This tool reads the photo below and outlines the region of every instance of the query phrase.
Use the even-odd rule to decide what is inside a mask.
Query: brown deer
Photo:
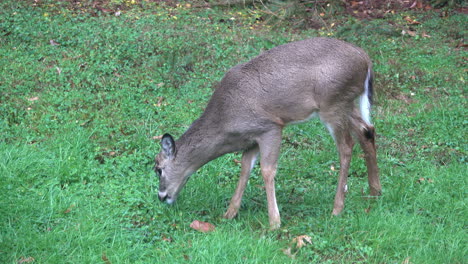
[[[337,215],[343,210],[347,183],[348,172],[354,143],[352,135],[358,140],[365,154],[370,194],[374,196],[381,194],[381,187],[376,159],[376,152],[374,140],[375,132],[370,122],[370,108],[372,100],[372,75],[371,62],[368,56],[362,49],[340,40],[327,38],[312,38],[279,46],[265,52],[248,62],[231,68],[226,74],[212,96],[204,112],[176,142],[168,133],[161,138],[162,151],[155,158],[155,169],[159,177],[159,199],[170,204],[176,201],[179,193],[192,173],[208,162],[224,154],[237,151],[243,151],[239,183],[224,216],[229,219],[235,217],[238,212],[245,187],[257,157],[260,152],[261,173],[264,180],[267,198],[270,229],[276,229],[281,225],[280,216],[276,201],[274,179],[276,174],[283,129],[288,124],[306,121],[312,117],[318,116],[328,129],[337,146],[340,160],[340,169],[337,190],[334,203],[333,215]],[[355,103],[358,99],[360,107],[358,111]]]

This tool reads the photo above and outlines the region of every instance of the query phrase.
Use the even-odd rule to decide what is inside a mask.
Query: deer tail
[[[369,125],[371,125],[371,122],[370,113],[373,100],[373,73],[371,68],[369,66],[368,70],[364,85],[364,90],[363,94],[361,94],[359,101],[361,115],[363,120]]]

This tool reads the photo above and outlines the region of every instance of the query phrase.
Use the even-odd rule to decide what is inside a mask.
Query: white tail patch
[[[364,92],[360,97],[359,101],[360,109],[361,114],[363,119],[367,124],[371,125],[370,111],[371,109],[371,103],[369,100],[369,81],[371,77],[371,71],[369,67],[365,83],[365,88]]]

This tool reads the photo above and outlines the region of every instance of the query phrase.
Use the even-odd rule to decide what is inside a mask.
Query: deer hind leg
[[[259,152],[258,145],[244,152],[242,156],[241,167],[241,172],[239,180],[237,187],[226,212],[224,215],[224,218],[230,219],[234,218],[237,214],[241,204],[242,197],[248,181],[249,177],[254,166]]]
[[[370,124],[367,123],[356,113],[352,116],[352,120],[351,120],[353,132],[358,139],[361,146],[364,152],[366,164],[368,172],[368,180],[370,191],[371,196],[377,196],[381,194],[381,185],[378,173],[378,167],[376,158],[375,137],[375,131],[374,127]]]
[[[348,123],[349,122],[343,121],[333,123],[329,123],[322,118],[330,132],[335,141],[339,153],[340,163],[340,169],[339,173],[338,184],[335,197],[334,205],[332,214],[336,215],[340,214],[344,207],[345,196],[347,192],[347,181],[348,175],[354,143],[353,139],[351,135]]]

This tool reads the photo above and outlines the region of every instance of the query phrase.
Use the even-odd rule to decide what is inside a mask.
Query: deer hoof
[[[232,218],[236,217],[237,213],[237,210],[236,210],[229,208],[226,212],[223,217],[226,219],[234,219]]]

